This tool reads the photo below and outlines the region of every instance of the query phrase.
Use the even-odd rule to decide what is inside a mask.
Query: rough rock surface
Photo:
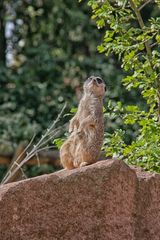
[[[105,160],[92,165],[70,171],[64,170],[51,174],[38,177],[15,183],[8,184],[0,187],[0,240],[95,240],[160,240],[160,175],[151,173],[145,173],[136,168],[131,168],[121,161],[115,160]]]

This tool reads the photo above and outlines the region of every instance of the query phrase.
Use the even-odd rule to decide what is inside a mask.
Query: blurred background
[[[114,56],[107,58],[102,54],[98,54],[97,47],[101,42],[105,30],[98,30],[95,24],[91,19],[91,10],[87,5],[87,1],[80,2],[73,0],[61,0],[57,1],[47,0],[1,0],[0,3],[0,180],[10,163],[21,151],[23,147],[32,137],[35,132],[38,139],[45,130],[57,116],[65,102],[67,102],[66,114],[72,108],[77,106],[81,93],[83,81],[90,75],[99,75],[105,80],[107,87],[107,92],[105,100],[106,111],[109,100],[112,100],[112,104],[118,101],[128,104],[137,102],[138,92],[133,91],[129,93],[125,91],[121,84],[121,80],[124,74],[118,61]],[[25,171],[29,177],[51,172],[60,167],[57,162],[58,156],[57,150],[43,154],[39,167],[35,158],[25,166]],[[115,129],[121,127],[121,119],[118,117],[113,121],[106,119],[106,127],[107,131],[111,132]],[[145,10],[145,16],[152,14],[153,9]],[[61,125],[68,121],[70,117],[61,119]],[[143,100],[138,97],[138,105],[144,105]],[[131,128],[130,134],[134,134]]]

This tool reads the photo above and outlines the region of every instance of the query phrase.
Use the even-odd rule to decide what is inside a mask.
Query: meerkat
[[[60,158],[62,166],[66,169],[72,169],[88,165],[94,163],[98,160],[103,142],[104,132],[104,127],[103,104],[103,99],[105,94],[106,88],[105,82],[99,77],[91,76],[84,82],[83,87],[83,95],[81,99],[79,104],[78,109],[75,115],[71,120],[69,126],[69,131],[70,135],[66,141],[63,144],[60,149]]]

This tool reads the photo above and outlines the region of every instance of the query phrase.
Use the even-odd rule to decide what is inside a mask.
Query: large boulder
[[[37,240],[41,239],[46,240],[142,240],[160,240],[160,175],[151,173],[145,173],[138,169],[131,168],[122,161],[114,160],[99,161],[95,164],[78,169],[72,170],[63,170],[55,173],[5,185],[0,187],[0,239],[5,240]]]

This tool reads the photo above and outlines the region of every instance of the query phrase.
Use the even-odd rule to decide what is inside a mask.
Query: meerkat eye
[[[96,80],[98,84],[101,84],[103,82],[101,78],[97,77]]]
[[[89,81],[88,82],[92,80],[93,78],[93,76],[89,76],[91,77],[87,77],[89,78],[85,81]]]

